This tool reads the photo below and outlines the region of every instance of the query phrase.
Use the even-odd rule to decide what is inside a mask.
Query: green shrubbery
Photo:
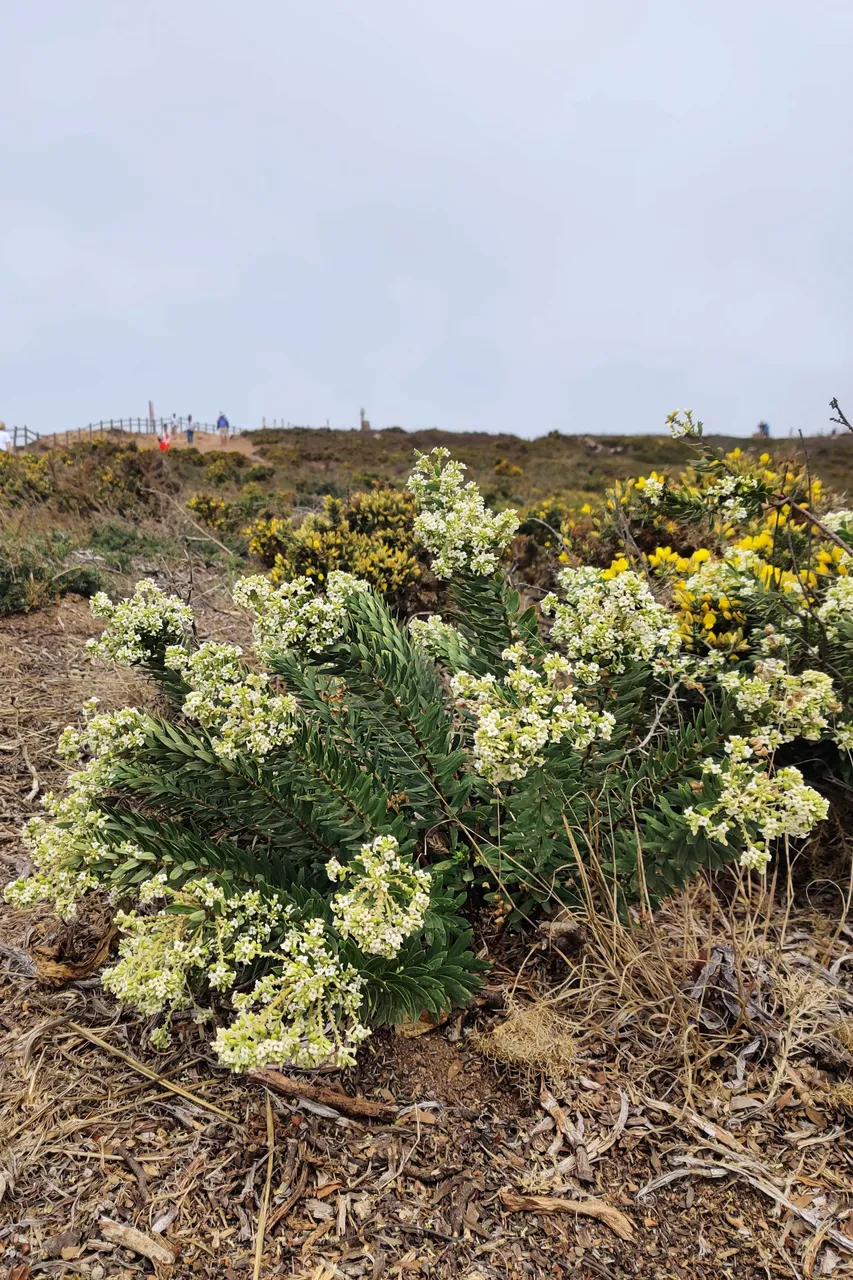
[[[0,532],[0,615],[31,611],[54,602],[61,596],[72,592],[91,597],[101,586],[101,576],[96,566],[83,563],[67,563],[66,559],[72,548],[67,539],[15,535]]]
[[[272,571],[272,581],[280,582],[295,576],[307,576],[321,585],[338,569],[364,579],[389,601],[402,605],[428,572],[423,551],[414,534],[414,503],[409,492],[380,488],[373,492],[356,493],[347,501],[327,496],[322,513],[308,515],[296,529],[289,520],[277,517],[257,520],[244,531],[249,539],[249,553],[258,556]]]
[[[60,745],[81,766],[26,834],[35,872],[8,891],[20,905],[48,898],[66,913],[91,888],[107,888],[120,903],[121,955],[104,980],[118,996],[161,1021],[154,1035],[162,1043],[172,1014],[222,993],[232,1008],[216,1035],[215,1050],[227,1065],[347,1063],[372,1025],[464,1004],[481,979],[468,922],[484,898],[501,905],[516,925],[579,899],[585,857],[595,855],[621,908],[663,897],[705,867],[761,877],[777,852],[807,836],[826,814],[825,784],[850,774],[853,513],[829,510],[812,488],[804,515],[798,477],[757,474],[734,458],[705,453],[684,483],[658,477],[607,499],[597,532],[619,552],[607,564],[572,563],[571,538],[552,593],[536,607],[521,600],[500,565],[519,522],[513,512],[493,513],[442,450],[418,460],[406,496],[363,495],[347,507],[333,503],[304,536],[319,557],[337,538],[387,537],[391,550],[416,538],[447,587],[447,614],[400,623],[371,584],[326,560],[313,576],[252,576],[236,584],[234,599],[253,619],[255,654],[250,664],[233,644],[193,644],[190,608],[144,581],[124,604],[96,596],[94,610],[108,621],[96,655],[137,665],[159,683],[173,710],[159,720],[132,708],[100,717],[92,707]],[[670,520],[698,547],[686,558],[662,546],[643,552],[634,533]],[[294,555],[302,530],[281,537],[278,560]],[[785,536],[764,539],[771,519]]]

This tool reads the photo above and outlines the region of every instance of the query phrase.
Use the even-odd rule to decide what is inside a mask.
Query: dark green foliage
[[[8,532],[0,532],[0,615],[25,612],[44,607],[70,592],[89,597],[101,588],[101,576],[96,564],[68,562],[72,544],[63,538],[15,536]]]

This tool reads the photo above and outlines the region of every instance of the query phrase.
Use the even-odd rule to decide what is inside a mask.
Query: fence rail
[[[188,429],[211,435],[218,434],[219,428],[214,424],[184,420],[139,418],[113,419],[90,423],[84,427],[53,433],[40,433],[25,426],[12,426],[11,431],[12,443],[15,448],[40,443],[49,447],[62,447],[85,440],[117,433],[135,435],[158,435],[165,430],[184,432]],[[242,428],[231,426],[229,430],[230,437],[242,433]]]

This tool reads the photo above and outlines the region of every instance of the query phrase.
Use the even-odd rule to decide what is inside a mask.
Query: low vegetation
[[[175,1016],[215,1020],[215,1052],[227,1066],[348,1064],[373,1026],[465,1005],[484,977],[471,930],[486,917],[511,930],[606,919],[600,943],[613,954],[594,991],[611,990],[622,956],[639,984],[635,928],[658,903],[716,873],[726,877],[733,921],[741,903],[765,902],[830,814],[843,823],[852,747],[853,514],[823,489],[810,466],[709,446],[687,412],[669,419],[674,444],[694,459],[680,474],[661,470],[617,481],[599,501],[545,500],[521,513],[493,506],[442,448],[419,456],[404,489],[381,487],[326,502],[300,520],[268,511],[243,528],[247,551],[271,571],[240,578],[232,595],[253,623],[254,652],[214,640],[196,643],[191,607],[147,579],[122,603],[96,594],[92,609],[107,622],[95,656],[141,669],[161,690],[162,712],[85,710],[59,744],[76,771],[26,833],[34,870],[6,891],[19,907],[43,901],[72,916],[82,896],[107,889],[119,907],[120,951],[103,982],[120,998],[150,1017],[154,1043],[166,1044]],[[666,999],[662,968],[652,967],[638,1001]]]

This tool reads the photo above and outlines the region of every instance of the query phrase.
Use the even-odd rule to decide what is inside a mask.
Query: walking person
[[[188,446],[192,446],[194,442],[194,430],[192,416],[190,413],[187,418],[186,435],[186,441]]]
[[[230,427],[229,421],[224,413],[220,411],[216,425],[219,432],[221,444],[227,444]]]
[[[171,445],[171,438],[168,424],[164,424],[162,433],[158,440],[158,447],[161,453],[168,451]]]
[[[7,431],[5,422],[0,421],[0,453],[7,452],[14,453],[14,446],[12,433]]]

